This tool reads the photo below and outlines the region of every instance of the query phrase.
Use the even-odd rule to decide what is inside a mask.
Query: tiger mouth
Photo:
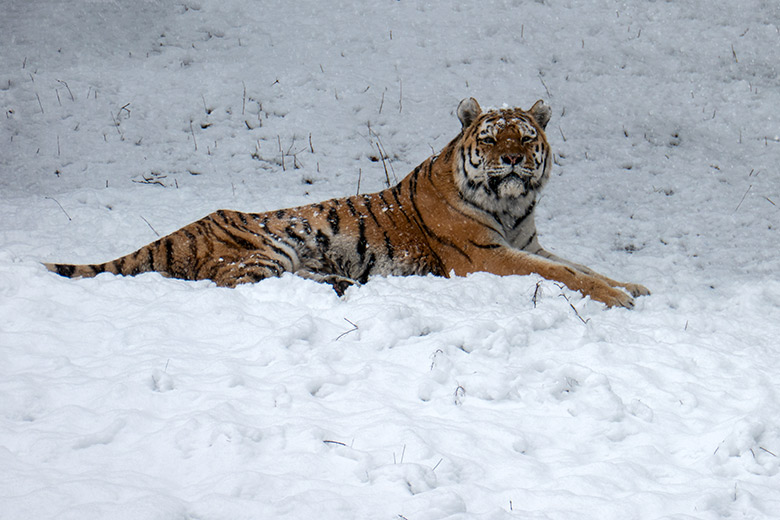
[[[492,192],[497,193],[500,187],[506,183],[512,182],[516,182],[521,184],[524,190],[528,190],[532,187],[534,176],[532,173],[521,171],[514,171],[514,170],[507,173],[502,173],[490,175],[487,180],[488,187]]]
[[[535,175],[535,170],[516,165],[512,166],[488,168],[486,172],[489,177],[510,178],[512,177],[527,178],[533,178]]]

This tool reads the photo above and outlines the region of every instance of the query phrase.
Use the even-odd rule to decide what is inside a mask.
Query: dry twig
[[[349,323],[349,324],[353,326],[353,328],[341,334],[337,337],[335,341],[337,341],[343,337],[344,336],[350,333],[358,330],[358,326],[347,318],[343,319]]]
[[[55,198],[46,196],[45,199],[52,200],[58,205],[64,214],[65,214],[69,221],[72,221],[72,219],[63,207]]]

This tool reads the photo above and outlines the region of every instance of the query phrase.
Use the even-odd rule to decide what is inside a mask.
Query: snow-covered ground
[[[780,4],[775,1],[484,1],[478,2],[215,0],[171,2],[7,0],[0,2],[0,463],[0,519],[467,519],[533,519],[780,518],[780,75]],[[468,95],[487,105],[530,105],[541,97],[555,109],[547,134],[557,154],[553,177],[538,208],[537,224],[545,247],[616,278],[644,284],[654,292],[631,311],[605,308],[537,277],[399,278],[373,280],[338,299],[328,287],[290,276],[232,290],[151,275],[68,280],[45,271],[41,261],[89,262],[113,259],[219,208],[262,211],[383,188],[386,178],[379,150],[387,151],[390,180],[399,179],[458,133],[455,106]]]

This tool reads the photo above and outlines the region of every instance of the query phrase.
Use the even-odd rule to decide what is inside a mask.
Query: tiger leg
[[[639,284],[619,282],[603,275],[583,265],[566,260],[548,251],[541,249],[535,253],[550,260],[570,267],[590,276],[600,279],[612,287],[620,287],[625,289],[634,297],[649,295],[650,291],[644,286]]]
[[[570,289],[581,293],[605,304],[610,307],[619,306],[631,309],[634,305],[633,298],[624,292],[614,288],[601,278],[585,273],[566,264],[551,260],[535,254],[508,247],[502,247],[472,255],[470,265],[466,270],[455,268],[456,275],[464,275],[470,272],[483,271],[503,276],[537,274],[549,280],[560,282]]]
[[[267,278],[279,277],[285,272],[294,272],[294,266],[272,255],[259,251],[249,253],[243,251],[233,254],[224,252],[217,257],[210,259],[199,267],[199,279],[209,279],[215,282],[218,286],[234,288],[238,285],[257,282]]]

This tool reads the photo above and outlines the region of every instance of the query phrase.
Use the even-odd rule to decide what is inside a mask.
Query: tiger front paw
[[[634,309],[634,299],[623,291],[612,289],[608,294],[590,295],[592,299],[595,299],[602,302],[608,307],[623,307],[629,309]]]
[[[640,284],[627,283],[622,286],[633,296],[636,297],[650,295],[650,291],[644,286]]]
[[[608,307],[623,307],[627,309],[634,309],[634,299],[630,296],[622,291],[606,284],[596,284],[596,287],[581,288],[580,291],[591,299],[602,303]]]

